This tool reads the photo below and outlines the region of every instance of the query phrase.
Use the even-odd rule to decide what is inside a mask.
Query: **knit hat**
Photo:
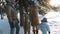
[[[47,18],[43,18],[42,21],[43,22],[47,22]]]

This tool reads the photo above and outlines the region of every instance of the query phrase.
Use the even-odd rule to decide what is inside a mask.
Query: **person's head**
[[[43,22],[47,22],[47,18],[44,18],[40,21]]]

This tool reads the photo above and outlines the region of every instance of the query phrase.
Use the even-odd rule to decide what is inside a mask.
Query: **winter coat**
[[[45,22],[43,23],[42,23],[38,25],[38,29],[42,31],[42,34],[48,34],[46,33],[51,31],[50,30],[49,25]]]

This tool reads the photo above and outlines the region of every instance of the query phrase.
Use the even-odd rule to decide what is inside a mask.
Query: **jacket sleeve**
[[[48,24],[47,24],[46,28],[48,32],[50,32],[50,28]]]

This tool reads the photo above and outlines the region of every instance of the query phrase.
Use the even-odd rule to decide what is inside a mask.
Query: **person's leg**
[[[15,22],[16,32],[16,34],[19,34],[20,26],[19,27],[18,22]]]
[[[10,34],[14,34],[14,29],[15,28],[11,27]]]
[[[27,34],[27,31],[24,27],[24,34]]]
[[[10,26],[10,34],[14,34],[14,24],[11,22],[9,22]]]
[[[28,34],[30,34],[30,22],[28,25]]]
[[[33,25],[33,33],[35,34],[35,27]]]
[[[36,34],[38,34],[38,30],[36,25]]]

